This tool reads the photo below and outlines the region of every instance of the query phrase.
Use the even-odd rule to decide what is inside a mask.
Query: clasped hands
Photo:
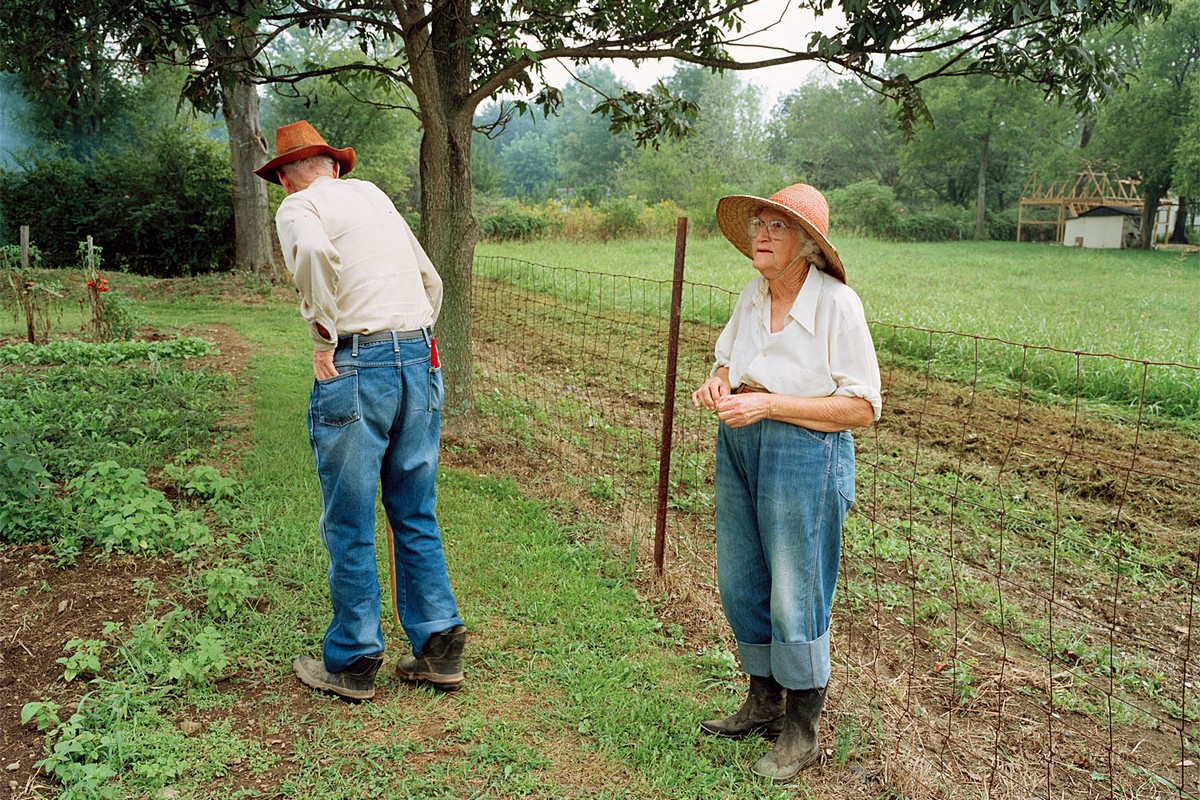
[[[754,423],[769,417],[773,403],[773,395],[763,392],[733,394],[727,381],[717,375],[706,380],[692,395],[693,404],[698,408],[702,407],[715,412],[720,420],[731,427],[740,427]]]

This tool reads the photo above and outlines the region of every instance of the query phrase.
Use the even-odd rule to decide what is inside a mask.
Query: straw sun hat
[[[827,265],[824,271],[846,284],[845,271],[838,253],[827,238],[829,218],[828,204],[821,192],[806,184],[794,184],[778,191],[767,199],[745,195],[730,195],[719,200],[716,211],[717,222],[725,237],[744,255],[753,259],[752,241],[748,231],[748,220],[764,208],[772,208],[784,214],[812,237],[826,258]]]
[[[355,151],[349,147],[340,149],[334,148],[326,143],[309,122],[302,120],[276,129],[276,157],[254,171],[257,176],[274,183],[280,183],[277,172],[280,167],[292,162],[318,155],[329,155],[339,164],[339,174],[343,176],[351,171],[356,161]]]

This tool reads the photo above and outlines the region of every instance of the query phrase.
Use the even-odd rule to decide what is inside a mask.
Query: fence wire
[[[884,383],[884,417],[857,437],[858,500],[846,525],[832,634],[835,666],[826,721],[828,787],[844,780],[869,796],[890,793],[907,798],[1200,798],[1200,703],[1192,641],[1200,561],[1200,442],[1164,417],[1200,379],[1200,367],[1062,350],[957,333],[872,322]],[[690,392],[708,376],[714,340],[737,298],[725,289],[685,282],[669,497],[666,568],[660,577],[650,568],[672,283],[480,257],[474,287],[477,386],[481,423],[471,446],[495,452],[497,465],[627,562],[700,655],[731,645],[716,595],[712,529],[715,420],[690,403]]]

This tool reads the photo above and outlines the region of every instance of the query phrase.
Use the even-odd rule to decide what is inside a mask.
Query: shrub
[[[20,156],[21,166],[0,170],[0,227],[4,240],[17,241],[20,225],[28,225],[35,240],[39,242],[46,260],[50,264],[65,265],[73,260],[76,243],[95,228],[94,215],[96,208],[88,165],[65,156],[24,154]]]
[[[1013,209],[1002,211],[987,211],[985,215],[986,235],[988,239],[1003,241],[1015,241],[1017,237],[1017,214]]]
[[[536,209],[526,206],[518,201],[508,200],[499,204],[493,213],[482,216],[480,222],[483,235],[486,239],[501,241],[528,240],[538,237],[547,231],[551,226],[550,220]]]
[[[686,212],[672,201],[665,200],[647,208],[644,215],[645,220],[644,227],[647,234],[653,236],[673,236],[675,231],[678,218],[682,216],[688,216]]]
[[[894,236],[902,241],[919,242],[952,241],[973,237],[974,232],[974,220],[968,221],[963,213],[956,214],[936,211],[929,211],[897,215]]]
[[[831,220],[840,231],[880,238],[890,238],[895,235],[898,223],[895,195],[893,189],[868,179],[830,192]]]
[[[199,123],[180,121],[147,131],[136,146],[93,153],[85,162],[62,155],[22,155],[20,166],[0,171],[0,229],[6,239],[14,239],[19,226],[28,225],[52,266],[73,263],[77,244],[91,234],[113,264],[140,274],[167,277],[213,271],[227,262],[234,243],[229,159],[226,146],[208,137]]]
[[[642,218],[646,205],[635,196],[604,201],[599,206],[600,219],[599,224],[599,233],[602,239],[611,239],[641,236],[643,228]]]
[[[558,211],[561,221],[561,229],[564,236],[576,240],[596,238],[600,225],[600,215],[594,206],[587,202],[559,206]]]

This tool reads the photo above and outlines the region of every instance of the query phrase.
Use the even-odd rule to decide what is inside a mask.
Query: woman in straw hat
[[[830,674],[829,621],[839,562],[841,525],[854,499],[855,471],[851,429],[869,426],[881,413],[879,366],[860,299],[846,284],[845,270],[835,248],[828,241],[828,206],[822,194],[811,186],[796,183],[765,199],[737,194],[719,200],[716,219],[723,233],[758,271],[745,288],[715,346],[715,363],[709,378],[693,394],[693,403],[717,413],[716,522],[718,584],[724,612],[735,636],[742,668],[749,674],[749,694],[742,708],[730,717],[701,722],[704,733],[734,739],[757,733],[777,740],[772,750],[754,763],[753,773],[781,782],[789,780],[819,757],[817,727]]]

